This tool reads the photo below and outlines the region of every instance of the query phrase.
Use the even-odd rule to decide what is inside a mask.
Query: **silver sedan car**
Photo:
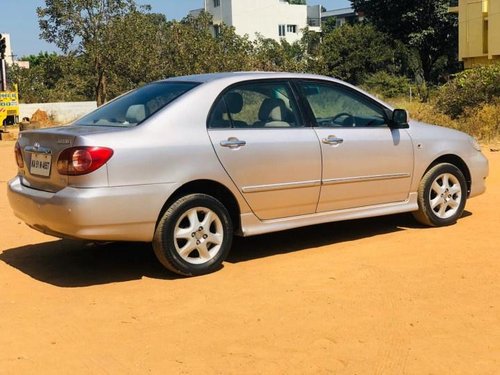
[[[277,73],[223,73],[180,77],[154,82],[119,97],[68,126],[22,132],[14,149],[19,173],[8,183],[8,197],[15,214],[32,228],[54,236],[102,241],[150,241],[159,260],[168,269],[182,275],[199,275],[218,270],[230,250],[233,235],[249,236],[327,222],[409,212],[420,222],[432,226],[452,225],[462,215],[466,200],[484,192],[488,163],[475,139],[461,132],[408,120],[406,110],[395,109],[355,87],[335,79],[316,75]]]

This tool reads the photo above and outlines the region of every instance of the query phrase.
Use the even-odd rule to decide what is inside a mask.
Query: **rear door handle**
[[[339,138],[333,135],[331,135],[326,138],[325,138],[321,141],[326,144],[334,145],[338,145],[343,143],[345,141],[341,138]]]
[[[234,149],[237,148],[241,147],[246,145],[246,141],[242,140],[238,140],[240,139],[233,137],[231,137],[226,140],[221,141],[220,144],[222,147],[226,147]]]

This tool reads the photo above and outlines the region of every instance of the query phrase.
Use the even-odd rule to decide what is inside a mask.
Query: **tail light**
[[[82,146],[80,147],[74,147],[64,150],[60,155],[57,164],[57,169],[59,174],[73,176],[84,175],[93,172],[105,164],[113,155],[113,150],[105,147],[96,147]]]
[[[15,147],[15,157],[17,165],[20,169],[24,168],[24,160],[23,160],[21,148],[18,142],[16,142]]]

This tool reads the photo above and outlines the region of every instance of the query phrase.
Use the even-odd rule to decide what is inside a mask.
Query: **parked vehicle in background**
[[[0,126],[12,125],[15,123],[19,122],[19,109],[17,85],[14,85],[14,90],[10,91],[7,84],[5,55],[7,50],[7,43],[6,36],[0,34]]]
[[[462,215],[467,199],[485,192],[488,163],[475,140],[465,133],[408,120],[405,110],[395,109],[355,87],[335,79],[315,75],[280,73],[221,73],[172,78],[147,85],[120,97],[75,122],[71,126],[23,132],[15,148],[19,174],[8,183],[8,197],[15,214],[33,228],[53,236],[108,241],[152,241],[155,254],[166,268],[183,275],[200,275],[218,269],[230,250],[233,234],[248,236],[327,222],[413,211],[418,221],[432,227],[453,224]]]
[[[14,91],[5,90],[7,91],[0,91],[0,126],[12,125],[19,122],[19,103],[18,96],[17,85],[14,85]]]

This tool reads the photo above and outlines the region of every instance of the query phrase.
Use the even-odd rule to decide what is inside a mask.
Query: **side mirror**
[[[409,128],[408,119],[408,114],[406,110],[402,109],[395,109],[392,114],[391,122],[390,127],[394,129],[405,129]]]

